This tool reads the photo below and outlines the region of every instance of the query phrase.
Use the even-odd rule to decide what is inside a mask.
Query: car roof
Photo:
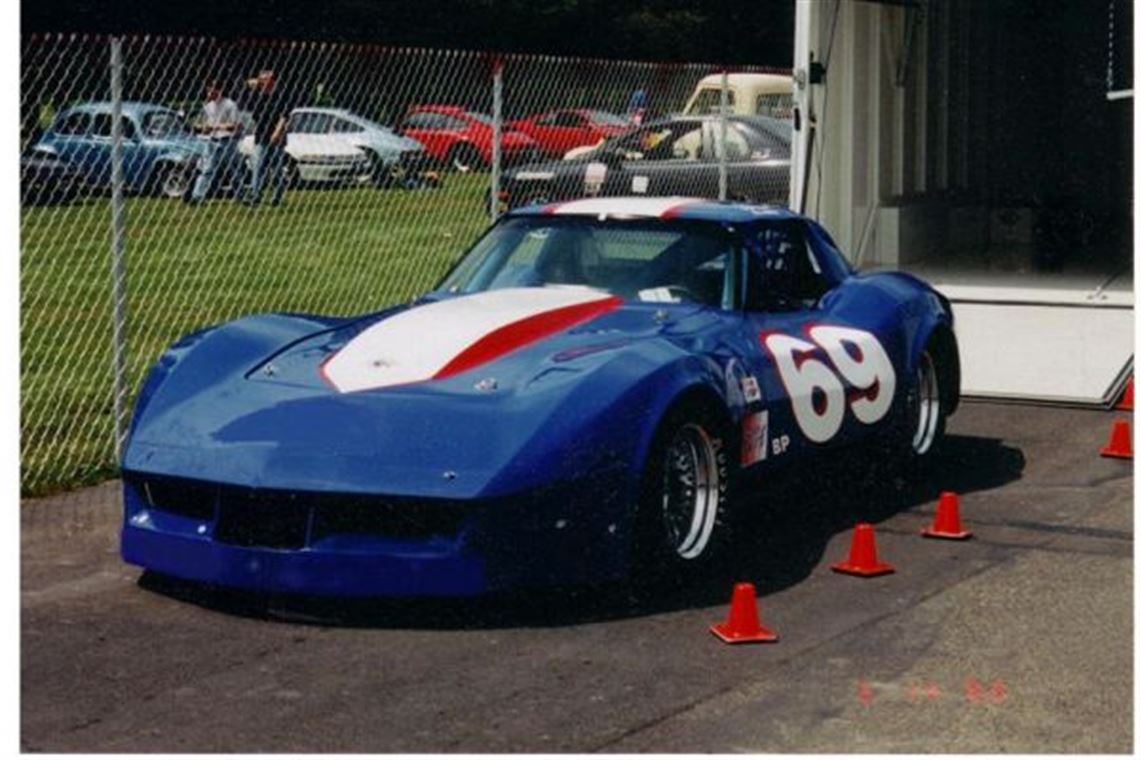
[[[293,109],[292,113],[315,113],[326,114],[344,117],[355,118],[362,118],[347,109],[342,108],[322,107],[298,107]]]
[[[727,76],[729,87],[736,86],[786,85],[790,91],[794,80],[789,74],[746,72],[729,72]],[[719,86],[722,78],[720,72],[703,77],[698,83],[698,87],[712,85]]]
[[[520,208],[507,213],[511,217],[557,215],[627,218],[683,219],[706,221],[742,223],[764,219],[795,219],[803,217],[785,207],[773,205],[758,205],[735,202],[721,202],[702,198],[677,196],[666,197],[627,196],[580,199],[566,202],[535,205]]]
[[[123,113],[127,113],[157,110],[176,113],[175,109],[160,104],[138,101],[123,101],[122,106]],[[112,107],[111,101],[92,101],[74,105],[66,110],[70,111],[99,112],[110,111]]]
[[[409,113],[421,111],[451,114],[462,114],[467,113],[469,109],[462,106],[442,104],[414,104],[409,109]]]

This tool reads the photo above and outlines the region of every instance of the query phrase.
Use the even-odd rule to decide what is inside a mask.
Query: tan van
[[[728,89],[728,109],[730,113],[745,115],[761,115],[779,118],[791,118],[794,104],[793,95],[793,80],[790,75],[758,73],[729,73],[727,77]],[[700,115],[718,113],[720,105],[722,75],[718,73],[701,78],[682,112],[687,115]]]

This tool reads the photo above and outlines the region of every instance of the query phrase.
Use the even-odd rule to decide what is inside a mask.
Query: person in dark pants
[[[254,146],[252,158],[252,179],[246,195],[242,199],[243,203],[253,206],[259,203],[266,185],[272,184],[271,205],[280,205],[283,201],[286,179],[286,135],[291,107],[278,85],[273,70],[263,69],[256,78],[248,81],[251,89],[246,104],[255,124],[254,131]]]

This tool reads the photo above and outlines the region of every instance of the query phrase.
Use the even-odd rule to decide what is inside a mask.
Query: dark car
[[[595,150],[575,159],[520,166],[504,174],[499,202],[511,208],[538,203],[594,196],[644,195],[649,196],[679,195],[717,197],[721,148],[720,121],[717,116],[681,116],[658,120],[605,142]],[[789,189],[791,125],[786,121],[765,116],[729,116],[724,141],[727,163],[727,194],[730,199],[761,203],[786,203]]]
[[[84,174],[71,163],[58,157],[33,151],[20,157],[20,195],[22,205],[45,205],[66,203],[81,195],[86,194],[89,190]]]

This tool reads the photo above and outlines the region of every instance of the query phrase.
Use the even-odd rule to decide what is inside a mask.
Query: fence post
[[[718,172],[718,200],[723,201],[727,200],[727,124],[728,102],[728,73],[727,66],[722,69],[720,89],[719,145]]]
[[[492,93],[492,141],[490,203],[490,216],[493,223],[499,215],[499,200],[502,152],[501,148],[502,136],[502,71],[503,65],[501,57],[496,55],[493,60],[492,65],[493,88]]]
[[[113,365],[113,407],[116,463],[120,463],[125,434],[125,412],[127,390],[126,371],[125,310],[125,221],[123,157],[122,102],[122,61],[121,38],[113,36],[110,40],[110,74],[112,114],[111,155],[111,277]]]

